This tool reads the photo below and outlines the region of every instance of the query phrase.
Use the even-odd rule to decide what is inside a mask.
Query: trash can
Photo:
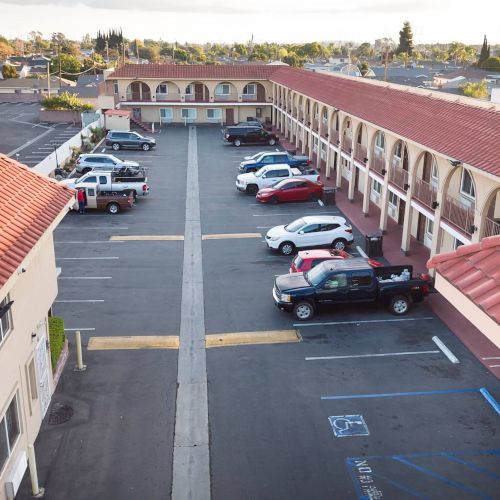
[[[323,191],[323,200],[324,204],[328,206],[337,204],[336,203],[336,196],[335,198],[336,189],[332,187],[325,187]]]
[[[379,257],[383,256],[383,234],[379,232],[373,235],[365,235],[365,251],[369,258],[375,257]]]

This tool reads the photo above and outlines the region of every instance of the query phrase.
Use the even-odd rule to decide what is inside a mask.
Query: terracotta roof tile
[[[201,80],[208,80],[212,79],[221,80],[268,80],[271,75],[280,68],[276,66],[260,65],[180,65],[158,64],[127,64],[117,69],[108,77],[109,79],[120,78],[144,78],[180,79]]]
[[[394,88],[381,86],[359,79],[350,79],[333,75],[326,75],[288,67],[282,67],[270,76],[271,81],[278,83],[367,121],[456,160],[461,160],[467,164],[496,175],[500,175],[500,140],[500,112],[471,105],[451,101],[435,96],[428,96]]]
[[[0,287],[5,284],[50,225],[57,217],[73,197],[73,191],[44,176],[37,173],[11,159],[4,155],[0,154]]]
[[[460,247],[456,251],[432,257],[426,264],[429,269],[436,268],[437,272],[457,288],[500,325],[500,235],[482,239],[480,243]]]

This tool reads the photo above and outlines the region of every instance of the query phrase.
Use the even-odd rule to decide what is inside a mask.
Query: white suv
[[[122,160],[111,154],[81,154],[76,161],[76,169],[77,173],[84,174],[93,170],[96,171],[112,171],[116,169],[126,168],[133,174],[137,174],[139,171],[139,165],[137,162],[133,161]]]
[[[275,226],[268,231],[265,238],[267,244],[270,249],[279,250],[282,255],[290,255],[297,249],[325,246],[333,248],[338,250],[342,250],[353,241],[352,227],[347,223],[345,218],[334,216],[305,216],[287,225]]]

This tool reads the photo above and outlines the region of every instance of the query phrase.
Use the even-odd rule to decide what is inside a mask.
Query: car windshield
[[[80,178],[76,180],[75,183],[76,184],[80,183],[81,181],[82,183],[83,178]]]
[[[273,188],[277,189],[281,189],[282,187],[287,185],[291,183],[287,180],[280,180],[282,181],[278,181],[275,185],[274,183]]]
[[[308,282],[310,282],[313,286],[317,286],[318,285],[326,278],[328,273],[324,271],[322,266],[316,266],[306,273],[304,275]]]
[[[142,139],[145,137],[140,134],[136,132],[133,134],[138,138]]]
[[[304,219],[300,218],[287,225],[284,227],[286,231],[291,232],[296,232],[302,228],[306,223]]]
[[[257,177],[261,177],[266,171],[266,169],[261,169],[256,172],[255,171],[255,176]]]

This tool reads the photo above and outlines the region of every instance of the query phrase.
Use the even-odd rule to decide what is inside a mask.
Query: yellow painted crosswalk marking
[[[226,233],[222,234],[210,234],[202,235],[202,240],[211,240],[230,239],[234,239],[257,238],[262,238],[261,233]]]
[[[206,335],[206,347],[211,349],[211,347],[244,345],[265,344],[290,343],[300,342],[301,338],[296,330],[273,330],[271,331],[245,332],[213,334]]]
[[[88,345],[88,350],[109,350],[132,349],[178,349],[179,345],[179,336],[126,336],[104,337],[90,337]]]
[[[120,235],[115,235],[110,237],[110,241],[183,241],[185,236],[181,235]]]

